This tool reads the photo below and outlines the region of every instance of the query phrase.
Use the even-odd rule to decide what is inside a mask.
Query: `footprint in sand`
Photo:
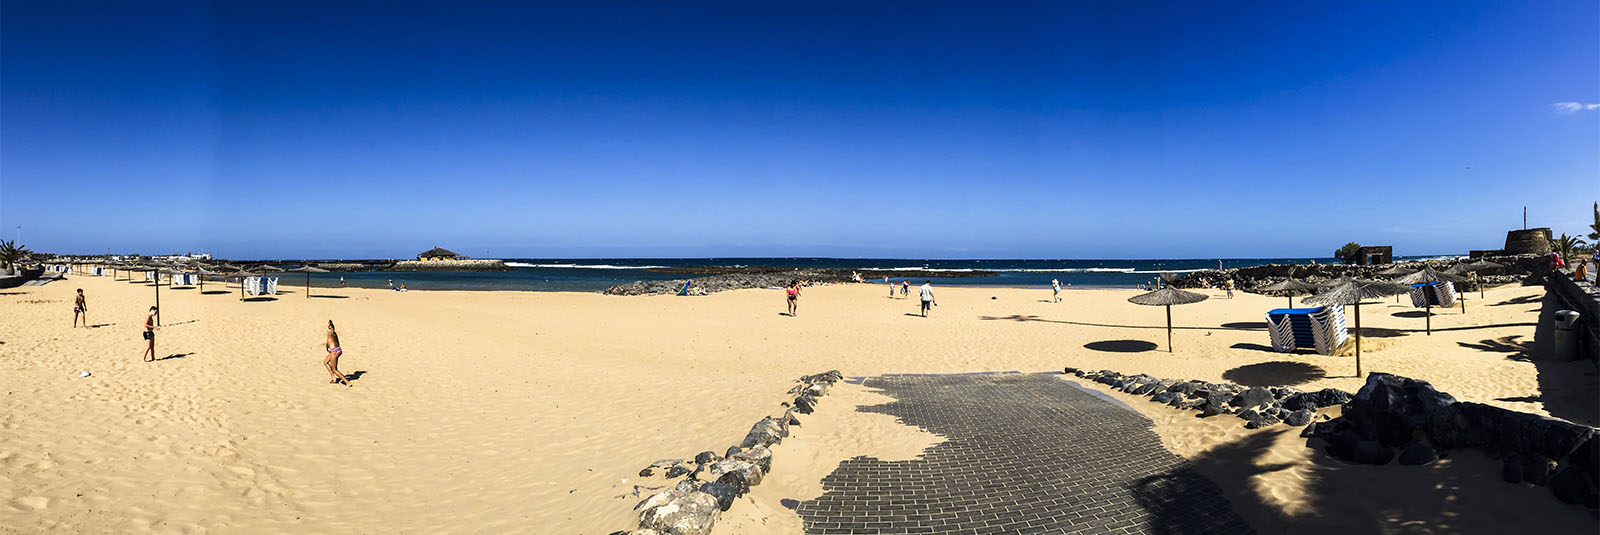
[[[16,510],[24,512],[29,512],[41,510],[48,507],[50,500],[47,498],[39,496],[26,496],[28,497],[17,498],[10,501],[9,505]]]

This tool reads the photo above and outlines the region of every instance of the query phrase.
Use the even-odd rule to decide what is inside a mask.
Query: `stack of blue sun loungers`
[[[1424,307],[1429,305],[1443,307],[1449,307],[1457,303],[1457,294],[1452,282],[1445,281],[1429,283],[1412,284],[1410,295],[1415,307]]]
[[[1281,352],[1289,352],[1300,348],[1313,349],[1319,354],[1330,355],[1346,342],[1348,337],[1342,305],[1335,305],[1312,308],[1273,309],[1267,313],[1268,330],[1274,350]]]

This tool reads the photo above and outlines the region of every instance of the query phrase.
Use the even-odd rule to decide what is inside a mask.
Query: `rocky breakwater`
[[[1311,423],[1317,409],[1341,404],[1351,399],[1351,394],[1331,388],[1313,392],[1305,392],[1289,387],[1246,387],[1232,383],[1213,383],[1204,381],[1158,378],[1144,374],[1128,375],[1108,370],[1088,371],[1067,367],[1064,373],[1109,386],[1113,389],[1130,394],[1148,397],[1153,402],[1165,404],[1178,409],[1196,411],[1198,417],[1232,415],[1244,421],[1243,427],[1254,429],[1283,423],[1294,426],[1303,426]]]
[[[1425,465],[1458,449],[1476,449],[1501,462],[1501,478],[1511,483],[1547,486],[1560,501],[1592,508],[1600,507],[1600,430],[1568,421],[1469,402],[1460,402],[1426,382],[1382,373],[1373,373],[1360,391],[1343,406],[1343,416],[1308,426],[1301,435],[1312,441],[1320,441],[1327,453],[1342,460],[1381,466],[1397,459],[1399,465]]]
[[[692,463],[680,458],[661,459],[639,471],[639,477],[665,477],[670,488],[650,496],[634,507],[639,511],[639,526],[631,531],[617,531],[610,535],[708,535],[721,514],[728,510],[735,500],[760,483],[771,468],[772,454],[770,448],[789,436],[789,427],[801,425],[795,414],[809,414],[829,388],[844,377],[838,370],[800,377],[789,393],[794,399],[781,405],[785,408],[781,415],[767,417],[755,423],[743,439],[720,455],[714,451],[703,451],[693,457]]]
[[[417,261],[413,260],[398,261],[383,270],[388,271],[468,271],[491,272],[511,271],[510,267],[506,266],[502,260],[494,259],[459,259],[454,260]]]
[[[1368,279],[1389,279],[1375,273],[1398,266],[1412,270],[1419,270],[1425,265],[1432,265],[1435,269],[1443,271],[1461,262],[1452,260],[1431,262],[1415,261],[1373,265],[1320,264],[1271,264],[1242,268],[1196,271],[1173,278],[1171,285],[1181,288],[1217,288],[1232,279],[1238,289],[1253,292],[1262,287],[1290,278],[1316,283],[1345,276]],[[1541,283],[1548,270],[1547,258],[1535,255],[1515,255],[1482,258],[1505,266],[1479,271],[1479,279],[1485,284],[1493,285],[1533,281]]]
[[[687,283],[708,293],[730,290],[786,286],[795,280],[817,283],[834,283],[853,282],[857,273],[867,281],[880,280],[884,277],[904,278],[963,277],[978,277],[993,276],[995,272],[977,271],[939,272],[923,270],[884,270],[864,271],[824,268],[808,268],[699,266],[695,267],[653,268],[647,271],[662,273],[678,273],[704,276],[671,280],[639,281],[613,286],[602,292],[607,295],[657,295],[678,293]]]

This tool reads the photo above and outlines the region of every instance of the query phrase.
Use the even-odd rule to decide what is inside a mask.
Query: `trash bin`
[[[1554,313],[1555,319],[1554,346],[1555,358],[1562,360],[1575,360],[1578,356],[1577,348],[1579,312],[1570,310],[1559,310]]]

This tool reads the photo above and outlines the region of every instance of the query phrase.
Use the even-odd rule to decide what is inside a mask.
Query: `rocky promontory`
[[[906,270],[872,270],[868,271],[828,268],[797,268],[754,266],[694,266],[687,267],[651,268],[651,272],[706,276],[667,280],[639,281],[613,286],[602,292],[607,295],[649,295],[672,294],[679,292],[686,283],[707,293],[740,289],[782,287],[795,280],[816,283],[830,283],[853,282],[857,273],[866,281],[879,280],[883,278],[984,277],[996,274],[988,271],[937,271],[910,269]]]
[[[1171,280],[1172,285],[1179,288],[1218,288],[1231,278],[1239,290],[1248,291],[1290,278],[1316,283],[1348,275],[1355,278],[1374,279],[1389,278],[1375,273],[1398,266],[1415,271],[1427,264],[1441,271],[1468,260],[1431,261],[1411,261],[1372,265],[1322,264],[1271,264],[1231,269],[1197,271],[1181,275]],[[1542,275],[1548,272],[1547,258],[1537,255],[1517,255],[1511,256],[1487,257],[1483,259],[1505,266],[1478,271],[1479,278],[1484,284],[1493,285],[1521,282],[1533,275]]]
[[[444,260],[422,261],[410,260],[398,261],[383,270],[388,271],[465,271],[498,272],[512,270],[500,259],[458,259],[456,260]]]

